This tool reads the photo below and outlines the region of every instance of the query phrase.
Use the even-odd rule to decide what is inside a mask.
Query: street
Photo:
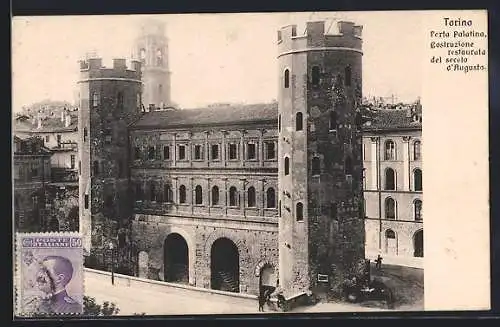
[[[150,315],[230,314],[259,314],[257,300],[234,297],[170,287],[165,287],[165,291],[160,291],[156,289],[141,288],[115,284],[111,286],[111,280],[99,279],[86,273],[85,282],[85,291],[87,296],[94,297],[98,304],[108,301],[116,304],[120,310],[119,315],[131,315],[144,313]],[[298,308],[292,312],[347,312],[380,311],[380,309],[370,308],[340,303],[320,303],[314,306]],[[277,313],[266,307],[264,313]]]

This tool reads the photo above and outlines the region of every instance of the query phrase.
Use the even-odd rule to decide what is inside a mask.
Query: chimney
[[[66,128],[70,126],[71,124],[71,115],[68,113],[66,113],[65,120],[65,126]]]

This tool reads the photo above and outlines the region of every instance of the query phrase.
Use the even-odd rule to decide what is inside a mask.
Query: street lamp
[[[108,249],[110,250],[111,254],[111,284],[114,285],[114,265],[115,257],[114,259],[115,244],[113,240],[109,240],[107,246],[108,244]]]

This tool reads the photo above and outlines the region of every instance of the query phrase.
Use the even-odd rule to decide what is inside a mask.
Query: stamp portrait
[[[45,315],[56,315],[81,314],[83,310],[83,261],[82,238],[76,233],[17,233],[16,238],[17,244],[16,253],[17,267],[16,272],[17,314],[30,316]]]

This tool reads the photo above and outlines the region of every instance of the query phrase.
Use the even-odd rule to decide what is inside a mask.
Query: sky
[[[270,13],[143,15],[89,16],[46,16],[13,18],[12,41],[13,111],[19,111],[23,106],[48,99],[75,102],[79,69],[78,61],[89,51],[96,51],[102,59],[105,66],[111,66],[112,58],[131,58],[134,40],[138,33],[140,24],[146,17],[166,22],[166,34],[169,40],[169,54],[171,77],[171,94],[173,101],[181,107],[192,108],[219,102],[254,103],[271,101],[277,98],[278,79],[277,58],[277,29],[288,24],[298,24],[298,33],[304,30],[305,22],[327,19],[346,19],[363,26],[363,96],[390,96],[394,94],[400,101],[413,101],[421,95],[422,78],[415,67],[421,65],[425,51],[425,36],[421,24],[421,14],[414,12],[371,12]]]

